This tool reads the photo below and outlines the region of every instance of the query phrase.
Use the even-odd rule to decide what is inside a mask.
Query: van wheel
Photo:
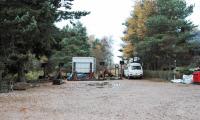
[[[129,81],[130,80],[130,76],[128,76]]]

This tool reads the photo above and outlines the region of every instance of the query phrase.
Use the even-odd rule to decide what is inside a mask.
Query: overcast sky
[[[126,19],[130,16],[130,12],[132,11],[134,3],[134,0],[75,0],[73,3],[73,9],[78,10],[84,10],[89,11],[92,13],[80,19],[82,20],[80,20],[87,29],[88,36],[89,35],[94,35],[98,38],[101,38],[105,36],[112,36],[113,40],[113,46],[114,62],[117,63],[119,62],[119,58],[117,56],[121,55],[119,51],[118,50],[120,49],[120,45],[122,42],[120,38],[123,36],[123,30],[125,29],[122,23],[124,23]],[[199,25],[200,25],[200,0],[186,0],[191,4],[195,4],[194,13],[187,19],[190,19],[194,24]],[[67,24],[66,20],[61,22],[56,24],[57,26],[61,28]]]

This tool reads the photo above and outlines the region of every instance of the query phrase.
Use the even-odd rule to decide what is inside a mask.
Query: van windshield
[[[141,70],[141,66],[132,66],[132,70]]]

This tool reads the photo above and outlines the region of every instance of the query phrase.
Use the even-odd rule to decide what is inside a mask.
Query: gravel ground
[[[123,80],[119,81],[109,81],[93,82],[89,81],[73,82],[69,81],[64,84],[60,86],[54,86],[50,83],[42,84],[40,87],[27,90],[28,91],[16,91],[11,93],[5,94],[0,94],[0,120],[200,120],[200,85],[193,85],[175,84],[164,82],[154,82],[146,80]]]

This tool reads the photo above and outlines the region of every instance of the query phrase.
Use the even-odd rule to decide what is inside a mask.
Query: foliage
[[[107,37],[101,38],[103,39],[98,39],[93,36],[91,36],[89,37],[89,41],[91,48],[91,55],[96,58],[97,71],[101,70],[103,66],[100,66],[100,62],[104,62],[105,64],[105,66],[107,66],[111,64],[112,64],[113,60],[112,55],[113,57],[111,49],[112,48],[111,44],[112,42],[112,38]]]
[[[187,6],[185,0],[156,0],[154,1],[150,1],[155,9],[151,9],[152,11],[143,19],[143,23],[144,27],[134,27],[137,26],[141,26],[141,22],[133,22],[133,26],[128,25],[127,27],[128,31],[129,29],[128,34],[125,34],[126,41],[132,42],[134,49],[143,60],[145,69],[149,69],[157,70],[160,69],[170,69],[169,67],[173,65],[175,60],[177,61],[177,65],[188,65],[192,56],[190,53],[194,46],[189,41],[192,36],[191,32],[195,26],[191,22],[185,19],[193,12],[193,5]],[[138,14],[142,14],[146,13],[137,9],[141,7],[146,7],[143,5],[147,0],[143,2],[137,2],[136,6],[133,12],[135,14],[130,18],[132,21],[136,21]],[[141,34],[134,31],[140,31],[145,29],[144,34],[141,38]],[[132,37],[126,37],[127,35]]]
[[[86,57],[90,56],[90,47],[88,43],[88,39],[86,31],[86,28],[79,22],[77,22],[77,23],[72,26],[73,27],[67,26],[61,30],[63,35],[62,34],[63,38],[60,44],[61,44],[61,50],[55,52],[51,58],[52,61],[58,65],[60,63],[65,63],[66,67],[70,67],[71,65],[72,57],[76,57],[77,56],[82,57]]]
[[[103,61],[108,64],[112,64],[112,55],[113,57],[112,50],[112,45],[111,47],[112,42],[112,38],[110,37],[105,37],[100,40],[100,44],[102,45],[102,50],[101,48],[102,51]]]
[[[147,32],[147,29],[145,24],[148,17],[153,15],[155,12],[155,2],[152,0],[146,0],[143,2],[139,0],[137,0],[135,3],[134,10],[133,10],[130,18],[126,21],[125,26],[128,28],[125,30],[125,34],[123,38],[123,39],[126,43],[127,44],[124,48],[124,54],[126,57],[130,57],[134,55],[133,54],[135,50],[135,42],[142,41],[144,38]]]
[[[88,14],[88,12],[83,12],[79,11],[75,12],[70,10],[72,5],[72,0],[68,0],[68,4],[65,7],[66,10],[64,11],[59,10],[60,4],[60,0],[20,0],[16,1],[4,0],[0,2],[0,34],[1,32],[0,41],[0,52],[1,50],[0,56],[4,58],[4,62],[9,66],[11,72],[18,72],[18,81],[25,81],[25,67],[29,60],[29,54],[34,54],[38,58],[44,55],[49,56],[52,54],[52,50],[58,48],[60,39],[59,36],[59,31],[54,25],[54,23],[63,19],[67,20],[68,19],[76,19]]]
[[[126,44],[124,48],[123,47],[123,52],[125,57],[131,57],[133,55],[134,49],[134,45],[132,43],[128,42],[126,42]]]
[[[29,80],[38,80],[38,77],[43,75],[43,71],[30,71],[26,74],[25,75],[26,79]]]
[[[187,75],[191,75],[195,70],[192,69],[188,67],[179,67],[175,69],[177,70],[176,71],[182,74]]]

